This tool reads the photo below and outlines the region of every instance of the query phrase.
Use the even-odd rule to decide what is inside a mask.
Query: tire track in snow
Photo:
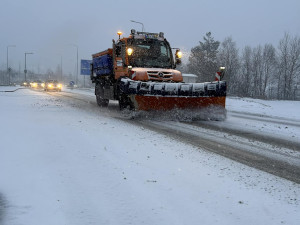
[[[173,125],[169,126],[164,122],[162,121],[155,123],[148,121],[141,121],[133,120],[132,122],[138,125],[142,125],[143,127],[151,130],[157,132],[161,133],[169,137],[173,137],[175,139],[195,146],[220,155],[233,160],[244,164],[261,170],[286,179],[290,180],[297,183],[300,183],[300,158],[294,159],[291,157],[285,157],[281,155],[273,155],[273,157],[269,154],[258,154],[259,151],[264,151],[264,147],[254,146],[256,151],[249,151],[245,145],[240,145],[236,143],[230,142],[226,143],[219,138],[221,137],[209,137],[205,132],[197,134],[197,132],[192,132],[190,127],[185,129],[181,127],[179,128]]]
[[[268,154],[258,154],[259,151],[263,152],[267,149],[258,146],[256,151],[248,151],[246,145],[229,142],[225,143],[220,136],[212,140],[204,133],[199,132],[199,134],[192,132],[194,125],[204,129],[216,130],[221,128],[223,135],[233,136],[233,137],[244,132],[243,137],[248,138],[248,134],[243,131],[228,129],[226,130],[215,125],[214,122],[187,123],[177,122],[170,126],[164,121],[151,121],[140,119],[136,119],[132,120],[127,118],[122,117],[122,115],[118,110],[117,104],[110,104],[108,108],[99,108],[94,97],[76,93],[67,93],[61,92],[59,93],[46,93],[52,96],[69,99],[82,102],[77,107],[83,110],[87,109],[87,104],[89,104],[89,109],[96,110],[101,113],[105,113],[110,117],[143,127],[175,139],[175,140],[184,142],[231,159],[244,164],[281,177],[295,182],[300,183],[300,159],[292,159],[283,155],[276,155],[279,157],[268,157]],[[259,138],[260,141],[270,145],[269,137]],[[180,124],[184,124],[188,127],[184,129]],[[278,144],[284,145],[278,140]],[[251,137],[255,139],[258,137]],[[205,126],[204,123],[208,123]]]
[[[186,124],[192,124],[190,125],[201,127],[203,128],[217,131],[231,134],[237,136],[246,138],[270,144],[270,145],[274,145],[285,148],[291,149],[295,151],[299,151],[300,153],[300,142],[297,142],[292,140],[288,140],[280,137],[276,137],[264,134],[243,130],[242,131],[237,128],[228,127],[226,123],[210,121],[210,122],[205,121],[202,121],[194,123],[186,122],[182,122]]]
[[[228,113],[230,116],[244,119],[251,120],[260,121],[265,122],[278,124],[292,126],[299,127],[300,129],[300,121],[296,120],[279,117],[270,117],[263,115],[254,114],[250,113],[239,112],[233,111],[229,111]]]

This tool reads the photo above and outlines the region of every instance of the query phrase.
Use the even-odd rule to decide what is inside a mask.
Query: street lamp
[[[63,80],[62,76],[63,78],[63,73],[62,62],[63,64],[62,58],[62,54],[61,56],[61,81],[59,82],[64,82],[62,80]]]
[[[140,22],[132,20],[130,20],[131,22],[138,23],[142,25],[142,32],[144,32],[144,24]]]
[[[78,46],[74,44],[70,44],[75,47],[76,47],[77,51],[77,57],[76,70],[76,80],[75,81],[78,86]]]
[[[58,54],[60,57],[60,82],[62,82],[63,73],[62,64],[63,63],[62,54]]]
[[[26,58],[27,54],[35,54],[33,53],[29,53],[25,52],[25,67],[24,71],[25,77],[25,83],[27,81],[26,76],[27,72],[26,65]]]
[[[16,47],[16,45],[8,45],[7,48],[7,71],[9,79],[9,86],[10,84],[10,74],[11,68],[9,68],[8,61],[8,51],[9,47]]]

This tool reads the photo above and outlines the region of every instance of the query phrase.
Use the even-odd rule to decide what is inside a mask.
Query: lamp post
[[[76,69],[76,80],[75,81],[78,86],[78,46],[74,44],[71,45],[75,47],[76,47],[77,51],[77,56]]]
[[[7,48],[7,70],[9,81],[9,86],[10,84],[10,74],[11,68],[9,68],[8,61],[8,51],[9,47],[16,47],[16,45],[8,45]]]
[[[63,76],[63,74],[62,63],[63,63],[62,58],[62,54],[61,57],[61,81],[59,82],[64,82],[62,81],[63,77],[62,79]]]
[[[144,24],[141,22],[136,21],[132,20],[130,20],[131,22],[141,24],[142,26],[142,32],[144,32]]]
[[[62,54],[58,54],[60,57],[60,82],[62,82],[63,73],[62,64],[63,63]]]
[[[25,77],[25,83],[27,81],[26,76],[27,72],[26,65],[26,58],[27,54],[32,54],[34,53],[29,53],[25,52],[25,67],[24,71]]]

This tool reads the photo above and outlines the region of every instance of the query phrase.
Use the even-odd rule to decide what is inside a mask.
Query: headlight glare
[[[128,48],[127,51],[127,53],[130,57],[132,55],[133,51],[133,49],[132,48]]]

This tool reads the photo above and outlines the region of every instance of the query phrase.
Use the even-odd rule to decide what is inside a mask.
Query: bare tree
[[[299,76],[300,70],[300,38],[296,37],[292,38],[287,32],[284,36],[280,41],[278,49],[279,50],[278,59],[279,63],[278,84],[278,99],[292,99],[294,91],[292,90],[295,88],[292,84],[297,81],[297,76]]]
[[[260,44],[259,46],[253,49],[252,60],[252,89],[253,87],[252,97],[261,97],[262,95],[262,88],[261,88],[263,69],[263,61],[262,48]]]
[[[246,46],[243,50],[241,58],[241,74],[240,85],[240,89],[243,90],[243,95],[241,96],[249,97],[251,94],[251,90],[253,85],[251,86],[252,67],[252,49],[250,46]]]
[[[228,92],[232,94],[239,94],[240,90],[239,88],[240,84],[240,79],[239,68],[240,70],[239,55],[238,50],[236,46],[236,44],[232,39],[231,37],[227,37],[221,44],[221,47],[218,54],[218,64],[221,66],[225,66],[226,68],[226,75],[225,79],[227,80],[228,84]]]
[[[262,97],[267,98],[268,96],[272,96],[272,92],[271,94],[267,94],[267,89],[269,85],[269,89],[272,91],[272,80],[274,80],[273,78],[276,73],[277,62],[276,61],[276,51],[272,44],[265,44],[263,50],[263,70],[261,87],[261,91]]]
[[[213,40],[211,33],[207,33],[204,38],[204,42],[200,42],[200,45],[192,48],[187,67],[188,71],[196,74],[200,77],[199,81],[204,81],[211,80],[215,72],[219,66],[225,66],[227,71],[226,76],[228,83],[228,93],[244,96],[259,98],[266,98],[289,99],[295,99],[296,88],[300,86],[300,36],[291,37],[288,33],[285,33],[283,38],[280,40],[277,51],[271,44],[260,45],[253,48],[246,46],[239,57],[239,52],[234,41],[229,37],[224,40],[221,44],[220,49],[218,49],[220,43]]]

